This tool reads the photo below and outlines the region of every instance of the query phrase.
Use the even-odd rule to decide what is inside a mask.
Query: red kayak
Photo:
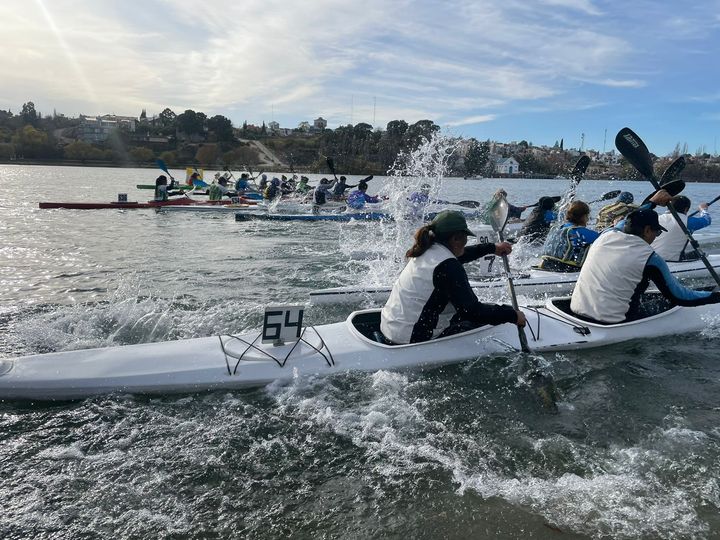
[[[218,201],[200,201],[185,197],[164,201],[132,202],[109,202],[105,203],[101,202],[97,203],[87,202],[39,202],[39,208],[44,209],[131,209],[154,208],[169,205],[190,205],[197,206],[220,205],[227,205],[232,203],[255,204],[258,202],[241,197],[237,200],[226,199]]]

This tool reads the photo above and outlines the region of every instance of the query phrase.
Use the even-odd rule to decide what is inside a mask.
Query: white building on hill
[[[505,158],[501,157],[495,157],[495,172],[503,174],[516,174],[520,173],[519,163],[512,157]]]

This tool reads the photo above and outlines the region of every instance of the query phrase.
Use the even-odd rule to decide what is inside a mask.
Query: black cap
[[[654,210],[648,209],[638,209],[627,215],[625,228],[640,229],[650,225],[654,230],[667,232],[667,230],[659,224],[658,214]]]

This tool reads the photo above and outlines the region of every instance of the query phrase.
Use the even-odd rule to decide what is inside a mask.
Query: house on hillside
[[[498,155],[495,159],[495,172],[502,174],[507,174],[511,175],[520,173],[519,163],[512,157],[505,158]]]

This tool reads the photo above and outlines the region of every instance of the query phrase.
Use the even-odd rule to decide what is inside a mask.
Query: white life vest
[[[655,240],[652,244],[652,249],[664,259],[668,261],[679,261],[682,253],[688,241],[689,240],[669,211],[659,216],[659,224],[665,228],[668,232],[662,232]],[[677,213],[681,220],[687,228],[687,222],[688,216],[685,214]]]
[[[616,323],[624,320],[629,309],[631,300],[637,286],[641,281],[648,258],[652,255],[653,249],[640,237],[615,230],[610,230],[600,235],[591,246],[586,259],[583,265],[572,295],[571,308],[574,313],[606,323]]]
[[[394,343],[401,344],[406,344],[410,342],[414,326],[418,321],[424,307],[435,289],[433,282],[433,274],[436,267],[444,261],[455,257],[449,249],[441,244],[435,243],[420,256],[411,258],[394,284],[389,298],[381,312],[381,331],[385,337]]]

